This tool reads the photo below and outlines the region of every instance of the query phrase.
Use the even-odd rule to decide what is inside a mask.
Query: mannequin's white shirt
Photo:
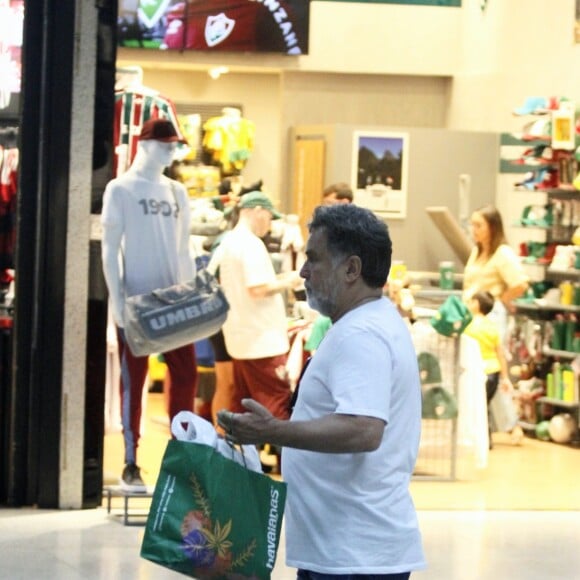
[[[102,244],[103,269],[109,292],[115,322],[120,328],[124,326],[123,314],[125,297],[145,293],[190,279],[194,273],[194,263],[189,251],[189,201],[187,193],[183,185],[163,175],[163,170],[172,162],[175,145],[154,140],[141,141],[133,164],[127,172],[110,182],[105,189],[101,219],[103,229]]]

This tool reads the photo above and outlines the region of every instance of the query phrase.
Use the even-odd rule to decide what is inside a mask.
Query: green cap
[[[423,384],[440,384],[442,380],[441,372],[439,363],[436,357],[429,353],[425,352],[421,352],[418,356],[418,360],[421,382]]]
[[[440,386],[436,386],[431,388],[424,392],[422,403],[422,419],[453,419],[457,417],[458,412],[456,399],[451,393]]]
[[[240,209],[261,207],[270,211],[273,219],[278,219],[282,218],[282,214],[275,209],[269,197],[263,191],[253,191],[243,195],[240,199],[238,206]]]

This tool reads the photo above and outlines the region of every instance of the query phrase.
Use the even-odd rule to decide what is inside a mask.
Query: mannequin
[[[146,122],[143,126],[135,159],[128,171],[108,184],[104,193],[102,217],[102,257],[105,279],[109,290],[112,313],[117,330],[121,371],[121,410],[125,448],[125,466],[120,486],[129,491],[146,491],[136,460],[137,448],[139,443],[142,393],[148,369],[148,357],[135,357],[127,346],[124,335],[124,297],[144,293],[188,280],[193,276],[194,264],[189,251],[189,202],[185,187],[163,175],[163,170],[171,164],[177,141],[180,139],[171,122],[164,119],[155,119]],[[169,411],[170,419],[181,410],[193,410],[197,374],[194,346],[188,345],[163,354],[169,371]]]
[[[222,115],[230,120],[239,120],[241,117],[241,110],[237,108],[233,107],[223,107],[222,110]]]

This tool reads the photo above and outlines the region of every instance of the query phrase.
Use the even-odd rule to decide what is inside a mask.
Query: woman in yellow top
[[[525,293],[529,285],[529,279],[518,256],[508,244],[504,231],[501,215],[493,205],[487,205],[473,212],[471,219],[471,227],[472,235],[475,245],[471,252],[464,270],[463,293],[463,299],[465,303],[478,292],[483,291],[490,292],[495,301],[490,317],[497,322],[502,339],[504,341],[507,328],[507,313],[512,310],[512,301]]]

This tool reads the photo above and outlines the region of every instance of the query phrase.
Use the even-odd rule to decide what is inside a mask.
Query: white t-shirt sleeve
[[[329,369],[329,385],[332,385],[333,396],[337,404],[336,413],[376,417],[388,422],[390,405],[392,377],[392,357],[387,345],[377,337],[372,340],[368,340],[368,333],[353,333],[337,342],[337,347],[333,352],[335,362]]]
[[[242,257],[244,280],[246,288],[250,288],[267,284],[272,283],[276,278],[272,262],[264,243],[257,237],[248,241],[251,246],[247,250]]]

